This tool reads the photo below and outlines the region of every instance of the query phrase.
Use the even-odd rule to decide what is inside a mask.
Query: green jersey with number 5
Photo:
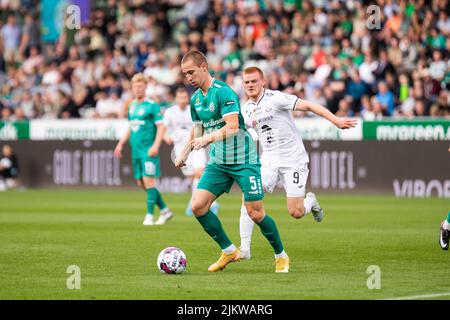
[[[224,82],[213,79],[206,95],[204,96],[200,88],[192,95],[190,103],[191,109],[191,117],[194,122],[201,123],[206,133],[208,133],[219,130],[226,125],[224,117],[228,115],[237,114],[239,121],[239,132],[226,140],[213,142],[210,146],[210,158],[209,163],[222,164],[259,164],[259,159],[255,143],[245,127],[244,119],[241,113],[239,101],[237,94]]]

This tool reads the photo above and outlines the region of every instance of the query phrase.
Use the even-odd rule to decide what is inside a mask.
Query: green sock
[[[450,210],[448,213],[447,222],[450,223]]]
[[[157,201],[157,189],[155,188],[148,188],[147,190],[146,188],[147,198],[147,214],[153,214],[154,208],[154,206]]]
[[[209,210],[206,214],[200,217],[197,217],[197,219],[204,229],[219,245],[223,249],[229,247],[232,243],[226,234],[219,219],[215,214]]]
[[[161,194],[157,188],[153,188],[156,190],[157,197],[156,199],[156,203],[160,209],[161,210],[165,209],[167,207],[161,195]]]
[[[268,215],[266,214],[263,220],[258,224],[262,233],[267,239],[270,243],[274,249],[276,255],[284,251],[283,246],[283,245],[276,225],[274,220]]]

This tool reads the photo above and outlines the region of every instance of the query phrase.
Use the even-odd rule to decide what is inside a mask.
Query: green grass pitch
[[[365,196],[317,195],[325,211],[325,221],[316,224],[311,216],[298,220],[291,218],[286,211],[284,195],[266,195],[265,201],[266,211],[276,220],[287,252],[291,258],[290,274],[275,274],[272,249],[256,227],[253,238],[252,260],[229,264],[223,272],[207,273],[208,266],[217,259],[220,253],[218,246],[209,238],[195,218],[185,216],[184,211],[189,195],[163,195],[176,215],[167,225],[146,227],[142,225],[145,211],[145,194],[137,189],[128,191],[84,190],[32,190],[24,192],[0,192],[0,299],[255,299],[268,300],[291,299],[378,299],[435,294],[450,293],[450,252],[442,251],[438,244],[438,230],[449,209],[449,199],[398,199],[380,196]],[[186,273],[179,275],[160,274],[155,263],[160,250],[169,246],[177,246],[186,253],[188,262]],[[226,231],[235,244],[239,246],[239,222],[240,194],[222,195],[220,217]],[[70,264],[79,266],[81,273],[81,289],[68,289],[66,283],[71,274],[65,272]],[[381,289],[369,290],[367,267],[377,264],[381,271]],[[449,294],[435,299],[450,299]]]

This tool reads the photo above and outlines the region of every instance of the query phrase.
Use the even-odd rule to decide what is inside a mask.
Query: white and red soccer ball
[[[158,257],[157,262],[157,266],[161,273],[174,274],[178,274],[184,272],[186,268],[187,261],[186,256],[182,250],[178,248],[174,247],[168,247],[161,251]]]

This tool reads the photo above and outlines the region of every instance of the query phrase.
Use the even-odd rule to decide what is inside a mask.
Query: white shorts
[[[307,163],[291,166],[279,166],[269,163],[262,163],[261,169],[262,183],[265,191],[271,194],[280,180],[286,193],[287,197],[305,197],[306,184],[309,172],[308,165]]]
[[[207,159],[206,154],[204,149],[199,149],[201,150],[194,150],[190,153],[185,166],[181,168],[182,171],[185,176],[193,176],[196,170],[200,169],[204,169],[206,167]],[[184,145],[178,146],[176,145],[174,148],[175,154],[178,155],[184,147],[186,145],[182,144]]]

